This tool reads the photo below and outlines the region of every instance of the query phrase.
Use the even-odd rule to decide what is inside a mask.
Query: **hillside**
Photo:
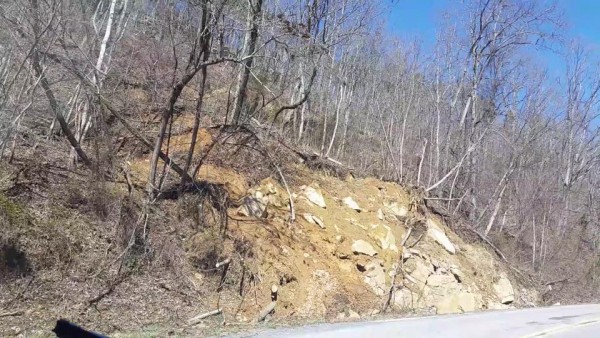
[[[261,326],[393,317],[600,301],[600,82],[596,51],[584,39],[568,42],[574,36],[562,20],[566,5],[559,1],[482,0],[446,1],[434,10],[428,2],[413,1],[430,9],[404,12],[419,22],[429,20],[426,39],[400,34],[396,10],[411,1],[330,0],[143,0],[30,0],[0,2],[0,336],[43,337],[60,317],[112,336],[201,336],[248,330]]]
[[[227,323],[224,332],[241,329],[256,322],[264,308],[271,304],[272,290],[277,289],[275,311],[266,318],[275,323],[352,320],[376,315],[453,313],[534,305],[538,302],[536,292],[523,284],[495,254],[478,241],[468,242],[457,236],[439,215],[426,208],[421,191],[372,178],[356,178],[347,171],[339,178],[334,172],[310,168],[291,152],[281,150],[287,157],[281,168],[286,184],[276,172],[261,168],[265,159],[258,155],[244,163],[235,155],[240,171],[219,165],[219,156],[213,157],[199,170],[195,189],[179,197],[167,194],[152,205],[148,217],[138,197],[142,192],[130,187],[143,186],[147,176],[148,156],[131,159],[123,179],[112,182],[90,182],[77,173],[64,171],[44,161],[34,167],[35,151],[30,159],[4,168],[4,193],[1,207],[3,224],[9,230],[2,233],[2,275],[0,307],[5,312],[0,333],[4,336],[17,335],[33,336],[51,328],[56,318],[65,317],[101,332],[113,335],[143,331],[161,335],[171,331],[181,334],[214,333],[213,329]],[[208,147],[218,138],[214,131],[201,130],[199,144]],[[216,315],[190,322],[194,316],[219,309],[223,311]],[[173,144],[189,142],[189,134],[182,134]],[[176,125],[184,131],[187,121],[184,115]],[[291,221],[290,201],[293,205],[295,221]],[[214,146],[216,153],[227,146]]]

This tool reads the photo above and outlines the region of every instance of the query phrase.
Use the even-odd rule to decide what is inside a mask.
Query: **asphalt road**
[[[412,338],[423,337],[457,338],[482,337],[520,337],[524,338],[541,337],[561,337],[576,338],[595,337],[600,338],[600,304],[590,305],[561,306],[504,311],[491,311],[457,315],[450,315],[416,318],[409,318],[362,322],[324,324],[309,326],[262,331],[253,333],[250,337],[282,337],[341,338],[374,337],[408,337]]]

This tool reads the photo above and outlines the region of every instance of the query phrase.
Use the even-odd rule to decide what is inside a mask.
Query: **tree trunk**
[[[244,56],[246,59],[242,62],[235,95],[232,118],[233,118],[233,123],[237,125],[241,123],[243,106],[245,102],[248,82],[250,73],[253,63],[258,37],[258,28],[261,16],[262,6],[263,0],[250,0],[249,5],[247,21],[247,30],[244,42]]]
[[[201,77],[199,86],[195,111],[194,122],[191,138],[191,142],[189,148],[185,164],[183,170],[187,173],[191,165],[196,144],[199,129],[204,97],[207,77],[207,67],[203,67],[201,70]],[[210,30],[208,26],[208,23],[210,15],[207,0],[203,2],[202,22],[200,30],[202,33],[200,39],[202,58],[201,57],[203,63],[209,60],[208,59],[210,54],[210,43],[211,37]],[[180,190],[182,190],[186,182],[186,176],[182,176],[181,179]],[[193,176],[192,179],[196,179]]]
[[[36,76],[40,78],[40,84],[42,87],[57,121],[58,121],[62,131],[73,148],[83,163],[92,170],[93,164],[81,147],[75,136],[70,129],[60,110],[59,106],[53,91],[50,86],[40,62],[40,57],[38,49],[36,47],[32,53],[32,65]],[[36,42],[41,38],[38,23],[39,22],[38,13],[39,9],[37,0],[31,0],[32,8],[35,16],[33,26]]]

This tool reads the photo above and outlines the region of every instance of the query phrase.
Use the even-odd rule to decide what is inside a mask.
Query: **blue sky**
[[[459,3],[460,0],[397,0],[389,12],[388,23],[388,30],[403,39],[412,39],[418,37],[423,43],[425,50],[432,45],[435,39],[436,24],[439,20],[440,12],[454,3]],[[566,32],[568,38],[573,38],[579,40],[590,49],[591,53],[600,56],[600,0],[558,0],[559,6],[564,10],[566,22],[569,26]],[[556,56],[546,55],[542,57],[552,73],[563,67],[561,60]],[[539,1],[537,0],[524,0],[528,1]]]

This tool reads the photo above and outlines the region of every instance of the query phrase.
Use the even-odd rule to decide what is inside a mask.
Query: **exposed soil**
[[[417,194],[396,184],[371,178],[335,177],[324,172],[311,170],[292,154],[284,153],[278,162],[289,186],[291,196],[268,158],[250,149],[230,151],[244,136],[226,136],[204,128],[197,138],[203,153],[217,140],[221,144],[214,148],[197,175],[202,189],[169,199],[158,199],[151,204],[146,203],[143,190],[148,171],[149,153],[129,158],[122,177],[113,182],[91,181],[87,175],[45,162],[28,171],[36,152],[30,152],[27,159],[4,167],[2,173],[0,263],[0,336],[47,336],[57,318],[67,318],[87,328],[115,336],[179,336],[216,335],[253,328],[261,310],[271,302],[273,285],[278,288],[275,312],[268,316],[269,325],[293,324],[318,321],[357,320],[355,313],[362,317],[435,313],[443,300],[433,296],[442,289],[424,290],[426,282],[411,279],[419,265],[432,268],[427,275],[450,278],[452,290],[470,295],[474,301],[473,310],[458,306],[449,310],[458,312],[484,309],[500,302],[492,287],[504,275],[511,277],[517,296],[510,306],[532,305],[536,295],[522,288],[492,252],[477,243],[466,243],[449,229],[440,218],[427,210]],[[184,116],[173,128],[178,134],[171,139],[171,157],[181,157],[189,138],[191,120]],[[457,249],[454,255],[427,235],[428,222],[434,222]],[[322,194],[326,207],[320,207],[306,198],[306,186]],[[368,243],[376,253],[372,256],[355,252],[353,245],[360,240]],[[192,325],[187,324],[190,318],[217,309],[223,311]],[[386,313],[381,313],[388,298],[392,281],[396,285],[393,299]],[[254,201],[261,210],[260,215],[247,214],[248,201]],[[408,305],[405,301],[396,301],[400,291],[417,298]],[[360,211],[350,208],[343,200],[349,197],[360,207]],[[291,220],[290,198],[294,202],[295,221]],[[413,229],[403,248],[401,241]],[[451,269],[461,271],[452,278]]]

